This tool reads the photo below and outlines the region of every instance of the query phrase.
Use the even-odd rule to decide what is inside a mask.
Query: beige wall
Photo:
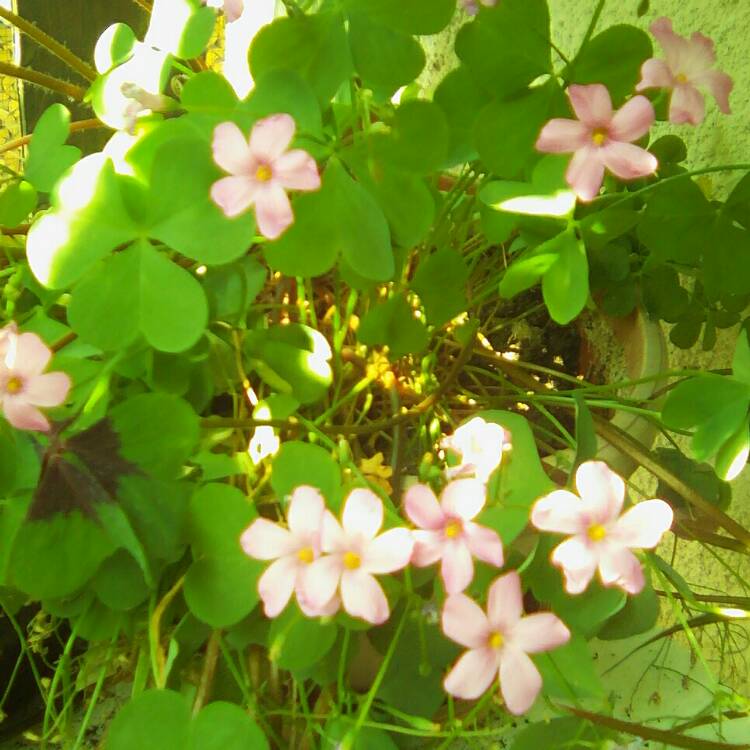
[[[0,76],[0,145],[21,136],[20,108],[19,103],[19,84],[16,79],[5,76]],[[0,61],[8,63],[14,62],[14,33],[10,26],[0,22]],[[16,170],[20,169],[20,150],[2,154],[3,163],[12,169]],[[0,0],[0,4],[7,7],[7,3]]]

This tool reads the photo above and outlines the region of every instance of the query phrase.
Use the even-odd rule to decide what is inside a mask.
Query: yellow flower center
[[[608,131],[602,128],[598,128],[593,131],[592,136],[592,140],[595,145],[600,146],[604,144],[608,137]]]
[[[6,386],[6,392],[11,395],[19,393],[22,389],[23,385],[22,381],[17,377],[12,377],[7,381]]]
[[[309,564],[313,562],[314,558],[314,553],[312,547],[306,547],[299,550],[297,554],[298,559],[305,564]]]
[[[462,524],[460,520],[455,520],[455,519],[448,522],[445,527],[444,532],[445,537],[450,539],[458,537],[463,531]]]
[[[359,555],[350,551],[345,553],[343,559],[343,563],[346,568],[350,570],[354,570],[360,567],[361,563],[361,559]]]
[[[265,182],[269,181],[272,177],[272,170],[268,165],[262,164],[256,169],[256,179],[261,182]]]
[[[589,527],[587,534],[591,541],[598,542],[605,538],[607,534],[605,527],[600,524],[594,524]]]
[[[685,84],[689,81],[688,80],[687,76],[683,73],[679,73],[679,74],[675,76],[675,79],[678,84]]]
[[[488,640],[488,644],[490,648],[495,649],[501,648],[504,642],[504,639],[501,633],[497,632],[493,632],[490,636]]]

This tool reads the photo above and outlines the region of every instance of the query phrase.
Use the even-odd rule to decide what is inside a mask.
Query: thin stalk
[[[193,706],[193,716],[197,715],[203,706],[207,703],[210,696],[216,670],[220,648],[221,638],[221,631],[215,628],[212,632],[207,644],[203,668],[200,679]]]
[[[72,750],[80,750],[85,739],[85,733],[90,723],[102,689],[107,670],[110,666],[110,661],[116,641],[116,636],[110,642],[103,664],[97,677],[93,692],[87,702],[87,706],[77,737],[73,746]]]
[[[85,93],[85,89],[57,78],[35,71],[31,69],[4,62],[0,62],[0,75],[4,75],[20,79],[39,86],[62,94],[78,101],[83,101]]]
[[[30,22],[9,10],[0,6],[0,17],[17,28],[24,34],[62,61],[88,81],[94,81],[97,77],[97,71],[62,44]]]

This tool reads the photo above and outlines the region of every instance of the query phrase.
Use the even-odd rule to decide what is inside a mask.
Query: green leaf
[[[543,298],[553,320],[561,325],[565,325],[574,319],[584,307],[588,298],[589,289],[588,278],[588,263],[585,248],[580,240],[572,232],[564,232],[558,247],[558,259],[545,274],[542,283]]]
[[[734,188],[725,203],[724,210],[733,220],[738,222],[747,229],[750,229],[750,173],[744,175]]]
[[[344,4],[348,9],[360,11],[369,15],[374,20],[388,27],[410,34],[426,35],[435,34],[444,29],[453,16],[456,4],[455,0],[411,0],[407,3],[396,0],[344,0]]]
[[[191,116],[194,121],[197,115],[200,120],[213,126],[223,121],[232,120],[239,103],[236,93],[225,77],[213,71],[203,71],[189,78],[185,83],[180,93],[180,99],[183,107]]]
[[[580,227],[585,245],[589,250],[600,250],[616,239],[630,231],[639,222],[639,213],[633,209],[621,208],[612,208],[590,214],[583,218],[580,223]]]
[[[321,105],[326,106],[341,84],[351,73],[352,66],[348,42],[342,16],[337,13],[322,13],[281,18],[262,28],[254,38],[249,51],[250,70],[254,79],[258,80],[270,71],[291,70],[299,74],[313,89]]]
[[[563,75],[572,83],[583,84],[601,83],[608,87],[614,106],[619,106],[634,90],[640,78],[641,67],[644,61],[654,55],[650,39],[644,31],[633,26],[623,24],[612,26],[590,39]]]
[[[532,287],[542,278],[557,261],[558,255],[555,251],[557,243],[557,237],[540,246],[530,253],[514,261],[505,272],[499,284],[499,293],[501,297],[511,298],[523,291]]]
[[[425,349],[429,341],[429,335],[423,322],[414,317],[414,311],[404,295],[395,295],[385,302],[372,307],[361,320],[357,333],[359,341],[369,346],[388,345],[390,355],[395,359],[408,354],[417,354]]]
[[[649,193],[646,206],[638,226],[638,234],[641,241],[645,244],[652,254],[652,262],[674,261],[687,264],[695,263],[701,256],[705,247],[713,247],[712,235],[713,221],[715,210],[696,184],[691,179],[682,179],[655,189]]]
[[[683,482],[695,490],[710,503],[723,510],[729,507],[732,495],[731,485],[719,479],[711,466],[706,463],[697,463],[675,448],[657,448],[655,452],[657,458],[662,465],[681,478]],[[685,501],[681,494],[677,492],[660,480],[656,489],[655,496],[664,500],[674,508],[686,510],[687,506]]]
[[[576,408],[575,434],[576,448],[576,454],[574,464],[574,468],[586,461],[594,459],[598,451],[598,443],[592,414],[580,392],[574,391],[574,397]]]
[[[247,256],[234,263],[210,268],[202,277],[202,284],[208,298],[211,320],[219,320],[234,323],[244,320],[250,307],[265,285],[267,269],[255,259]]]
[[[186,59],[196,58],[204,51],[213,32],[216,16],[213,10],[204,6],[197,0],[155,0],[150,15],[149,27],[143,43],[149,46]]]
[[[40,192],[51,192],[61,175],[80,159],[81,153],[77,147],[64,145],[69,134],[70,122],[70,111],[61,104],[54,104],[47,108],[37,122],[28,150],[28,154],[24,166],[24,178]]]
[[[130,54],[137,40],[136,36],[132,29],[126,23],[115,23],[106,28],[99,37],[96,44],[94,54],[94,60],[97,71],[102,75],[114,67],[126,61]]]
[[[332,159],[326,170],[326,176],[331,185],[337,210],[337,242],[346,261],[355,272],[367,279],[375,281],[385,281],[392,278],[395,269],[388,225],[384,215],[372,196],[360,185],[349,176],[339,161]]]
[[[105,750],[132,750],[137,747],[141,750],[184,750],[189,741],[190,705],[186,697],[172,690],[159,690],[154,689],[145,691],[125,705],[114,718],[108,732]]]
[[[268,649],[269,659],[282,669],[297,672],[307,669],[325,657],[336,641],[338,627],[332,622],[325,623],[320,620],[306,618],[297,607],[288,607],[284,613],[272,622],[268,637]]]
[[[115,428],[121,437],[123,458],[135,463],[145,471],[158,477],[171,478],[176,476],[196,446],[199,434],[199,422],[197,416],[188,403],[177,397],[165,394],[142,394],[127,399],[113,408],[110,413]]]
[[[449,248],[443,248],[421,262],[411,283],[411,288],[418,294],[425,309],[428,323],[439,327],[467,309],[466,286],[469,276],[469,270],[463,256]]]
[[[93,580],[93,588],[100,602],[113,610],[123,612],[132,609],[142,602],[148,595],[148,589],[141,568],[132,556],[124,550],[120,549],[102,563]]]
[[[325,499],[328,507],[336,511],[341,503],[341,469],[328,452],[320,446],[298,441],[288,441],[283,443],[273,462],[273,469],[270,482],[277,497],[285,502],[297,486],[306,485],[318,488]]]
[[[366,13],[352,12],[349,16],[349,39],[354,67],[365,85],[388,96],[392,95],[398,88],[411,82],[418,76],[425,64],[425,57],[421,46],[412,36],[385,26],[372,20]]]
[[[710,251],[703,253],[703,283],[706,296],[709,301],[717,301],[727,295],[742,295],[750,293],[750,231],[735,225],[724,216],[720,216],[712,227]]]
[[[121,178],[116,175],[111,161],[102,154],[94,154],[83,159],[58,183],[52,197],[52,209],[32,225],[27,240],[27,254],[32,271],[41,283],[52,288],[66,287],[76,281],[98,260],[108,255],[112,249],[133,239],[138,231],[125,207],[120,191]]]
[[[505,546],[510,544],[527,525],[531,505],[540,497],[552,490],[554,486],[544,470],[536,447],[536,443],[528,423],[524,417],[510,412],[492,410],[481,411],[474,415],[498,424],[510,432],[512,448],[503,458],[500,470],[495,472],[488,485],[488,507],[479,517],[478,522],[490,527],[499,533]]]
[[[473,145],[473,127],[479,112],[486,103],[486,97],[476,83],[467,67],[461,65],[444,76],[435,91],[432,99],[444,112],[449,129],[450,136],[446,166],[452,166],[465,161],[473,161],[476,157],[476,151]]]
[[[268,750],[269,746],[267,739],[259,727],[239,705],[221,701],[215,701],[204,707],[192,721],[188,750]]]
[[[596,636],[603,640],[615,640],[629,637],[646,632],[656,625],[659,613],[659,599],[649,582],[640,593],[634,596],[629,596],[623,608],[607,621]]]
[[[642,278],[642,291],[644,304],[650,315],[660,318],[671,323],[677,322],[684,314],[688,308],[689,300],[688,292],[681,285],[679,276],[675,269],[665,264],[651,265],[645,269]]]
[[[31,183],[24,180],[18,180],[7,183],[0,192],[0,225],[8,227],[15,227],[21,224],[37,206],[37,192]]]
[[[66,596],[76,591],[93,576],[101,562],[114,551],[116,547],[98,523],[76,512],[66,515],[58,514],[45,521],[25,522],[17,532],[10,555],[9,572],[11,583],[34,599],[50,598]]]
[[[474,142],[481,159],[492,172],[504,178],[513,179],[517,178],[528,164],[540,157],[534,146],[540,130],[550,116],[556,100],[560,95],[560,90],[555,82],[551,81],[539,87],[526,91],[515,98],[503,101],[495,100],[482,109],[476,120],[474,128]],[[497,137],[501,131],[504,137]]]
[[[588,645],[583,638],[574,635],[568,643],[552,651],[535,655],[534,660],[543,677],[544,693],[550,697],[567,701],[575,701],[591,698],[601,700],[604,696],[604,691]]]
[[[495,8],[480,14],[470,23],[463,26],[457,34],[455,47],[458,57],[470,70],[480,84],[490,92],[502,98],[519,92],[540,75],[551,72],[550,37],[550,20],[546,0],[502,0]],[[509,135],[514,129],[507,125],[501,129],[505,136]],[[539,133],[527,122],[528,130],[534,130],[533,138]]]
[[[319,331],[301,324],[292,323],[286,326],[277,326],[250,332],[245,336],[244,349],[250,358],[249,363],[270,386],[284,393],[290,394],[302,404],[314,403],[324,397],[332,383],[332,370],[329,364],[332,354],[328,341]]]
[[[668,427],[676,429],[689,429],[708,422],[716,413],[728,407],[732,407],[738,411],[745,412],[750,401],[750,384],[715,374],[707,373],[681,382],[670,391],[662,410],[662,419]]]
[[[750,450],[750,418],[746,417],[736,432],[725,441],[717,451],[715,466],[716,475],[722,480],[728,482],[737,477],[740,472],[745,468]]]
[[[225,174],[213,163],[210,144],[202,139],[179,138],[167,142],[158,149],[154,157],[147,197],[148,213],[144,227],[149,236],[162,242],[201,263],[220,264],[234,260],[244,254],[251,243],[255,228],[254,214],[250,212],[229,220],[210,197],[210,186]]]
[[[523,728],[514,739],[511,750],[539,750],[543,748],[563,748],[567,750],[590,750],[597,738],[597,734],[588,723],[583,720],[573,717],[563,717],[531,724]]]
[[[430,101],[416,99],[407,101],[399,106],[390,125],[391,133],[373,137],[375,151],[383,160],[401,169],[421,174],[428,174],[442,165],[445,161],[448,153],[449,137],[448,125],[441,109]]]
[[[255,508],[240,490],[230,485],[221,483],[211,483],[203,486],[196,491],[190,501],[189,524],[189,533],[194,556],[218,557],[235,555],[239,558],[243,553],[239,541],[240,533],[246,529],[257,515]]]

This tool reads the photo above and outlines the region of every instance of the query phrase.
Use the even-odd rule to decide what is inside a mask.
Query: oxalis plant
[[[242,16],[243,1],[141,0],[145,37],[116,21],[100,36],[91,64],[7,9],[0,17],[71,66],[71,81],[7,63],[0,70],[90,107],[90,117],[73,123],[63,102],[48,107],[28,137],[0,146],[0,153],[27,146],[20,173],[2,166],[3,327],[0,336],[0,600],[13,654],[0,683],[0,731],[14,726],[23,683],[33,742],[45,747],[159,750],[445,748],[463,742],[514,748],[747,748],[747,733],[730,735],[728,726],[748,715],[747,699],[719,681],[702,648],[708,638],[738,638],[733,621],[747,616],[748,600],[689,581],[671,564],[676,535],[708,548],[731,571],[750,548],[750,532],[728,514],[731,480],[743,470],[750,450],[750,345],[739,325],[732,372],[660,371],[643,378],[661,384],[645,401],[629,397],[631,382],[589,382],[574,369],[539,363],[526,348],[495,343],[535,315],[574,333],[580,316],[661,320],[674,346],[713,348],[717,329],[744,324],[750,281],[750,165],[707,165],[688,172],[681,132],[702,125],[707,107],[729,114],[732,84],[707,36],[656,17],[600,30],[600,1],[579,50],[568,58],[552,40],[546,0],[284,0],[283,13],[248,43],[254,89],[241,101],[223,75],[207,68],[205,51],[214,33]],[[457,62],[430,90],[423,86],[423,36],[454,33]],[[675,447],[655,451],[609,421],[618,410],[631,412],[659,426]],[[645,493],[598,454],[607,443],[659,482]],[[736,182],[725,201],[706,197],[694,178],[715,171]],[[104,132],[103,150],[86,154],[67,142],[72,131]],[[110,723],[97,718],[115,694],[120,702]],[[653,139],[652,126],[668,119],[675,134]]]

